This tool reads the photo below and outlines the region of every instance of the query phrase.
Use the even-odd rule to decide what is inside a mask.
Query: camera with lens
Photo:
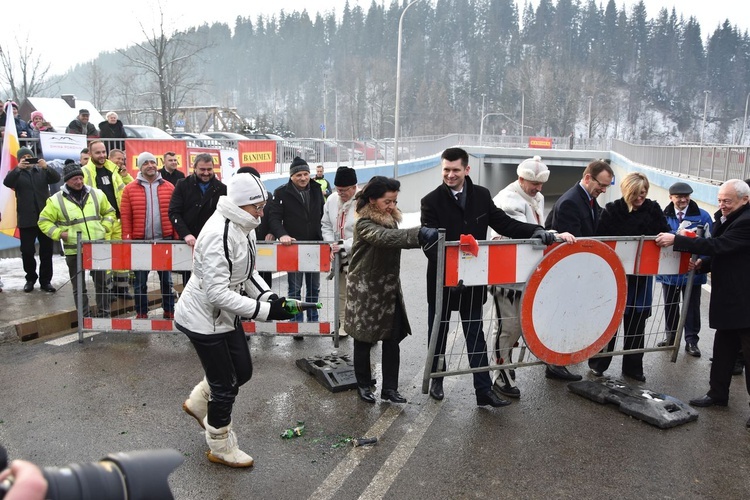
[[[98,462],[79,464],[72,464],[62,467],[46,467],[41,470],[48,484],[46,499],[55,500],[92,499],[105,500],[174,499],[167,480],[170,473],[185,460],[180,453],[172,449],[112,453]],[[13,478],[9,478],[0,485],[0,500],[4,498],[6,493],[13,487]],[[0,472],[7,467],[7,456],[5,450],[0,446]]]

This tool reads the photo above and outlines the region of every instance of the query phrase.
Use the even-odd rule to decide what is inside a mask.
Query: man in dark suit
[[[614,175],[612,168],[607,161],[599,159],[589,163],[584,171],[582,179],[567,191],[558,199],[549,215],[545,224],[546,228],[554,230],[559,233],[568,232],[577,237],[590,237],[594,236],[602,209],[595,199],[600,195],[605,192],[612,182]],[[581,380],[581,376],[570,372],[566,367],[562,366],[547,365],[545,375],[549,378],[574,381]]]
[[[750,317],[747,313],[748,305],[748,284],[750,280],[750,188],[743,180],[732,179],[725,182],[720,188],[718,194],[719,211],[716,216],[712,238],[692,238],[682,230],[676,233],[662,233],[657,236],[656,244],[666,247],[674,244],[674,250],[693,254],[707,256],[697,260],[694,265],[699,272],[711,272],[712,284],[709,311],[709,324],[715,331],[713,350],[713,361],[710,372],[709,390],[705,396],[690,400],[690,404],[698,407],[727,406],[733,367],[740,348],[745,353],[750,352]],[[745,372],[746,388],[750,395],[750,373]],[[750,428],[750,419],[746,425]]]
[[[600,159],[590,162],[584,171],[582,179],[567,191],[558,199],[548,217],[545,225],[548,229],[552,229],[558,232],[569,232],[577,237],[591,237],[595,235],[596,228],[602,208],[595,200],[599,195],[606,192],[614,177],[614,173],[609,163]]]
[[[277,188],[273,195],[273,201],[268,203],[269,230],[283,245],[291,245],[293,241],[323,241],[321,221],[323,213],[324,201],[323,193],[318,184],[313,182],[315,188],[311,189],[310,167],[304,160],[295,156],[290,166],[290,179],[288,183]],[[319,294],[320,272],[287,272],[288,297],[300,300],[302,296],[303,280],[306,288],[305,302],[317,302]],[[307,319],[311,322],[319,321],[318,310],[307,310]],[[303,313],[298,313],[293,320],[299,322],[303,321]]]
[[[470,234],[478,240],[486,240],[488,227],[505,236],[522,239],[539,238],[546,244],[554,243],[554,234],[545,231],[540,225],[524,223],[511,218],[495,206],[490,193],[486,188],[473,184],[469,176],[468,153],[460,148],[449,148],[444,151],[441,157],[443,183],[421,200],[421,226],[446,229],[446,241],[458,241],[462,234]],[[456,310],[460,313],[470,366],[474,368],[488,366],[486,343],[482,326],[483,304],[487,295],[485,286],[444,288],[436,351],[432,363],[432,373],[445,370],[439,364],[445,353],[451,311]],[[508,405],[509,401],[500,398],[491,390],[492,384],[488,371],[473,373],[477,405],[498,407]],[[436,313],[437,267],[437,255],[428,255],[427,280],[428,314],[428,340],[432,334],[433,321]],[[442,378],[433,378],[430,387],[430,397],[440,401],[444,396]]]

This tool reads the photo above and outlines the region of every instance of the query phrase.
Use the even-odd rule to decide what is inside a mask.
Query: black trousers
[[[713,360],[710,372],[710,389],[707,394],[712,398],[719,400],[728,400],[733,368],[740,349],[744,353],[750,353],[750,328],[731,330],[716,330],[714,338],[713,351]],[[750,395],[750,372],[746,366],[745,373],[746,389]]]
[[[488,366],[488,359],[486,342],[482,326],[483,322],[483,299],[486,294],[486,287],[475,286],[466,288],[463,292],[459,292],[460,298],[457,306],[461,319],[462,327],[465,338],[467,354],[470,367],[474,368]],[[445,354],[451,315],[451,298],[448,291],[444,290],[442,311],[440,317],[440,323],[436,348],[432,363],[431,372],[445,371],[445,367],[440,366],[441,357]],[[475,372],[473,376],[473,382],[476,394],[482,394],[491,389],[492,383],[488,372]],[[436,311],[436,307],[434,301],[428,303],[428,343],[433,333],[432,329]]]
[[[680,316],[680,293],[682,293],[683,299],[687,289],[685,285],[682,286],[663,284],[665,320],[668,340],[675,338]],[[698,343],[701,328],[700,307],[702,286],[695,282],[692,286],[690,300],[687,306],[687,313],[684,328],[684,339],[686,343]]]
[[[53,273],[52,257],[53,253],[53,241],[47,236],[37,227],[31,227],[29,228],[19,228],[20,238],[20,248],[25,278],[27,282],[36,283],[38,278],[40,285],[45,285],[50,284]],[[37,275],[35,255],[37,238],[39,241],[39,273]]]
[[[226,427],[231,421],[231,415],[234,402],[240,387],[251,379],[253,369],[249,347],[242,327],[237,320],[235,331],[219,334],[203,334],[192,332],[177,324],[177,328],[187,335],[196,351],[203,367],[211,392],[211,399],[208,404],[208,412],[207,416],[208,424],[215,428]]]
[[[637,311],[631,310],[623,316],[624,330],[624,350],[641,349],[644,347],[644,334],[646,321],[650,315],[650,310]],[[625,373],[635,375],[643,375],[643,353],[623,355],[622,370]],[[592,358],[588,360],[588,365],[592,369],[603,373],[608,369],[612,360],[611,355],[606,357]],[[614,350],[617,338],[615,334],[606,347],[606,351],[610,351]]]
[[[397,391],[400,365],[400,341],[404,338],[403,331],[403,313],[400,301],[397,299],[391,333],[391,338],[382,340],[382,358],[383,390],[392,389]],[[370,360],[370,354],[374,343],[360,341],[355,339],[353,348],[355,376],[359,387],[370,387],[372,380]]]

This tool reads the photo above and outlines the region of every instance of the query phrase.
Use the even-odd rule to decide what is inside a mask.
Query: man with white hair
[[[355,169],[345,166],[340,166],[336,172],[334,182],[336,190],[327,199],[324,206],[324,210],[321,222],[323,241],[334,242],[331,246],[331,260],[338,252],[340,268],[334,271],[339,273],[339,334],[341,338],[348,335],[344,328],[344,315],[346,307],[346,292],[349,257],[353,242],[354,223],[356,215],[356,205],[354,197],[357,191],[357,177]]]
[[[550,171],[538,155],[523,161],[517,167],[518,179],[507,186],[496,195],[492,202],[509,216],[519,221],[540,225],[544,225],[544,197],[541,192],[543,185],[549,178]],[[492,337],[495,341],[497,361],[502,364],[510,361],[511,351],[521,335],[520,310],[522,285],[508,285],[494,288],[494,303],[498,318]],[[493,373],[493,382],[497,391],[508,397],[520,397],[520,391],[514,381],[514,372],[507,370],[499,370]],[[546,377],[567,380],[579,380],[583,377],[570,373],[564,366],[546,365]],[[557,235],[566,241],[575,241],[574,237],[568,233]],[[501,238],[493,231],[493,239]]]
[[[715,216],[714,228],[710,238],[693,237],[678,229],[677,234],[660,232],[655,242],[662,247],[674,246],[674,250],[704,256],[696,260],[694,266],[698,273],[711,273],[712,287],[709,310],[709,326],[715,330],[713,349],[713,360],[710,371],[709,390],[704,396],[689,400],[690,405],[698,407],[728,406],[733,368],[740,348],[747,355],[750,351],[750,317],[747,313],[747,289],[750,278],[750,260],[747,256],[750,252],[750,188],[746,182],[738,179],[731,179],[722,184],[718,192],[719,211]],[[750,395],[750,373],[745,372],[746,388]],[[750,418],[745,425],[750,429]]]

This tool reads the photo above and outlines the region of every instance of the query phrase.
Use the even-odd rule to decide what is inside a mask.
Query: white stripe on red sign
[[[105,318],[84,318],[84,331],[94,330],[99,331],[121,331],[154,332],[162,331],[171,332],[180,332],[175,328],[173,320],[157,319]],[[264,322],[242,321],[244,331],[249,334],[284,335],[331,335],[333,330],[331,322],[310,323],[288,322]]]
[[[192,269],[192,248],[183,242],[133,242],[129,241],[103,242],[87,242],[83,244],[84,264],[84,269],[103,270],[165,270],[186,271]],[[92,256],[89,263],[88,255]]]
[[[258,242],[257,246],[256,267],[258,271],[308,272],[329,272],[331,267],[330,258],[330,248],[329,244],[309,243],[303,243],[292,245],[284,245]]]
[[[489,285],[502,285],[526,282],[544,256],[554,247],[544,247],[537,243],[501,241],[479,245],[479,252],[476,257],[460,250],[457,246],[446,246],[445,286],[456,286],[460,280],[466,286]],[[649,275],[666,274],[681,274],[687,272],[689,254],[673,252],[671,248],[662,248],[657,246],[653,238],[642,241],[630,238],[626,240],[617,240],[609,239],[603,242],[612,248],[620,259],[627,274]]]

